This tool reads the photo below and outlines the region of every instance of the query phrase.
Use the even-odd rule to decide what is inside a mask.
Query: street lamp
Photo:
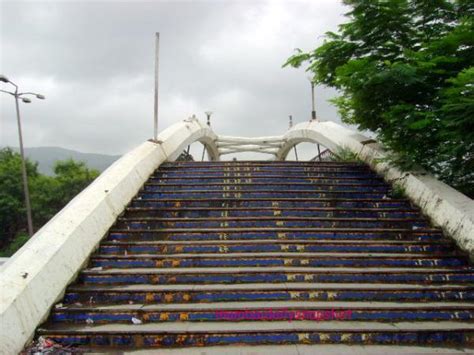
[[[213,113],[212,111],[206,111],[205,113],[207,117],[207,122],[206,122],[209,127],[211,126],[211,124],[210,120],[211,116]],[[204,161],[205,150],[206,150],[205,146],[203,146],[202,158],[201,161]]]
[[[6,76],[0,74],[0,82],[8,83],[16,87],[14,92],[4,90],[0,90],[2,92],[12,95],[15,99],[15,103],[17,119],[18,130],[19,136],[19,142],[22,165],[22,176],[24,188],[24,193],[27,216],[28,232],[30,237],[34,234],[33,226],[30,199],[26,166],[23,144],[20,115],[19,104],[19,99],[25,103],[31,103],[31,99],[24,96],[34,96],[38,99],[44,100],[46,96],[31,92],[18,93],[18,86],[7,78]]]
[[[213,113],[212,111],[206,111],[205,113],[207,117],[207,124],[208,126],[212,125],[210,123],[210,118]]]

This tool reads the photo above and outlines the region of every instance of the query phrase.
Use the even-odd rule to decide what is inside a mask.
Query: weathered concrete
[[[453,238],[462,249],[468,252],[472,260],[474,260],[474,201],[466,196],[423,171],[405,173],[386,162],[386,153],[382,147],[373,140],[359,133],[352,131],[333,122],[323,122],[313,121],[301,123],[295,126],[284,135],[285,143],[277,154],[277,160],[283,160],[294,145],[304,142],[320,143],[333,151],[340,149],[348,149],[354,153],[390,183],[403,188],[412,202],[420,207],[425,215],[430,218],[433,223],[443,228],[446,233]]]
[[[200,123],[195,119],[189,119],[174,125],[162,132],[158,137],[160,143],[146,142],[124,156],[112,165],[42,228],[12,257],[2,266],[0,281],[0,354],[17,354],[33,335],[36,328],[47,316],[52,305],[60,298],[68,283],[72,281],[89,256],[126,206],[157,167],[166,160],[174,160],[188,144],[199,141],[206,145],[211,159],[218,159],[217,149],[215,143],[216,137],[209,127]]]

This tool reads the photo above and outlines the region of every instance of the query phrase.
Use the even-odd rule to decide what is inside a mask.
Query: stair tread
[[[116,259],[160,259],[183,258],[242,258],[246,259],[253,258],[288,258],[292,259],[301,258],[380,258],[413,259],[415,258],[424,260],[448,258],[459,258],[459,255],[451,254],[446,253],[442,255],[435,255],[416,253],[371,253],[367,255],[359,253],[341,253],[309,252],[260,252],[238,253],[190,253],[182,254],[178,253],[166,254],[135,254],[129,251],[127,255],[119,254],[96,254],[91,257],[93,258]],[[109,245],[117,245],[113,243]]]
[[[224,268],[210,267],[204,268],[200,267],[192,268],[141,268],[119,269],[112,268],[108,269],[96,268],[82,270],[83,273],[112,274],[156,274],[165,273],[167,274],[212,273],[210,274],[219,273],[227,274],[232,273],[237,274],[248,273],[275,273],[279,272],[294,273],[328,273],[335,272],[334,268],[330,267],[279,267],[228,267]],[[470,270],[466,270],[461,268],[447,271],[443,268],[433,268],[426,270],[416,268],[412,269],[408,268],[384,267],[374,268],[364,267],[354,268],[342,267],[336,269],[337,273],[420,273],[427,274],[440,272],[448,274],[453,273],[474,273],[474,269]]]
[[[97,325],[61,324],[49,325],[38,330],[41,335],[47,332],[54,332],[55,334],[66,333],[93,333],[97,332],[110,333],[161,333],[184,332],[203,333],[214,332],[218,333],[229,332],[290,331],[342,331],[357,332],[368,331],[372,332],[383,331],[393,331],[397,332],[408,331],[434,330],[455,331],[465,330],[474,331],[474,322],[450,321],[443,321],[395,322],[391,323],[379,322],[378,323],[355,321],[331,321],[322,322],[308,321],[296,321],[292,322],[284,321],[260,322],[245,321],[233,322],[171,322],[155,323],[133,324],[109,324]]]
[[[246,302],[242,301],[240,302],[220,302],[198,303],[186,303],[148,304],[130,304],[102,305],[98,304],[90,305],[85,304],[81,306],[74,305],[65,305],[55,308],[55,311],[112,311],[170,311],[174,310],[181,311],[185,310],[188,311],[206,310],[217,311],[225,310],[270,309],[277,309],[281,310],[290,309],[311,309],[316,310],[320,309],[329,310],[335,309],[356,310],[364,309],[375,310],[401,310],[408,309],[423,310],[470,309],[474,310],[474,302],[426,302],[422,303],[416,302],[391,302],[349,301],[345,302],[339,301],[274,301]]]
[[[299,283],[259,283],[237,284],[188,284],[166,285],[73,285],[68,288],[69,291],[79,291],[83,292],[98,291],[116,291],[120,292],[139,291],[147,292],[156,291],[246,291],[269,290],[275,290],[286,291],[290,290],[311,291],[340,290],[392,290],[396,291],[401,290],[447,290],[451,289],[462,290],[474,290],[474,285],[456,284],[427,285],[415,284],[401,284],[397,283],[389,284],[379,283],[381,284],[365,283]]]

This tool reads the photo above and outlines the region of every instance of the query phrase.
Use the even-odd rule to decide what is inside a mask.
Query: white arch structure
[[[307,122],[296,125],[282,136],[251,138],[217,136],[210,127],[193,118],[175,124],[159,134],[157,141],[147,141],[122,157],[104,172],[41,229],[13,256],[0,269],[0,353],[18,353],[33,335],[36,328],[47,316],[51,308],[62,296],[66,287],[74,278],[117,218],[151,175],[162,162],[175,160],[188,145],[199,140],[206,147],[210,160],[218,161],[221,155],[245,151],[254,151],[272,154],[278,160],[283,160],[294,145],[303,142],[319,143],[333,151],[342,148],[349,149],[388,180],[403,186],[411,200],[420,206],[424,213],[456,240],[460,246],[474,256],[474,202],[470,199],[425,173],[404,173],[379,160],[385,156],[384,151],[375,141],[332,122]]]

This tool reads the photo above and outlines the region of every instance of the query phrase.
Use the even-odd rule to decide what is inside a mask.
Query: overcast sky
[[[217,134],[251,136],[282,134],[288,125],[288,115],[292,114],[296,123],[310,118],[310,86],[304,69],[280,68],[286,59],[298,48],[309,50],[320,44],[326,31],[335,30],[344,19],[343,14],[347,9],[337,0],[283,1],[100,1],[0,1],[1,22],[0,43],[0,71],[26,91],[40,92],[48,98],[44,101],[37,100],[21,106],[25,146],[59,146],[86,152],[123,154],[152,136],[154,52],[154,32],[161,32],[160,59],[160,130],[193,114],[204,120],[206,110],[213,110],[212,125]],[[0,145],[18,146],[18,141],[13,98],[3,93],[0,97]],[[317,87],[317,111],[321,119],[339,121],[336,110],[326,101],[336,93],[328,88]]]

